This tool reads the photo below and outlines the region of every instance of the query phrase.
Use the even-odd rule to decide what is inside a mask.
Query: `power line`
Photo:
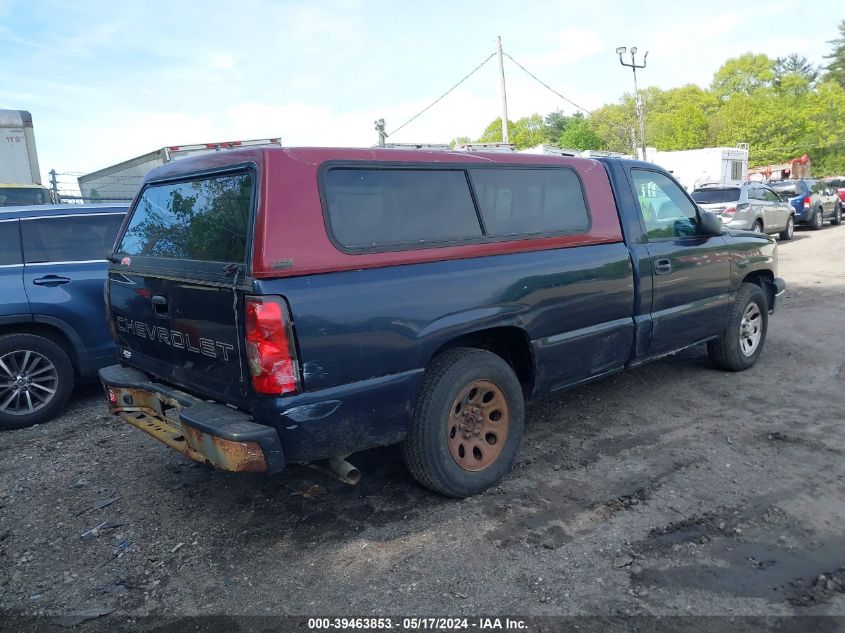
[[[503,53],[503,54],[527,74],[550,91],[570,104],[588,114],[592,114],[593,112],[581,106],[554,89],[528,70],[517,61],[513,57],[507,53]]]
[[[536,81],[554,94],[578,109],[592,116],[597,116],[596,113],[576,103],[559,92],[540,79],[523,66],[508,53],[503,53],[503,55],[507,57],[522,70]],[[623,131],[627,134],[632,129],[625,126],[614,122],[607,121],[607,123],[621,131]]]
[[[491,53],[488,57],[477,66],[473,70],[425,108],[397,128],[392,131],[388,136],[391,136],[395,134],[400,130],[412,122],[448,95],[455,89],[468,79],[491,59],[495,56],[495,53]]]

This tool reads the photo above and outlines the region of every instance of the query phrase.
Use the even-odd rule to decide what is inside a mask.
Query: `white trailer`
[[[78,182],[82,199],[87,202],[96,201],[110,201],[131,200],[139,189],[146,174],[154,168],[181,158],[194,155],[249,147],[272,146],[281,146],[281,138],[270,138],[227,142],[172,146],[160,149],[79,177]]]
[[[20,185],[41,185],[42,183],[35,142],[32,117],[28,111],[18,110],[0,110],[0,183]]]
[[[736,147],[719,147],[677,151],[658,151],[653,148],[647,148],[647,159],[669,171],[689,191],[705,183],[736,184],[746,181],[748,177],[748,144],[741,144]]]

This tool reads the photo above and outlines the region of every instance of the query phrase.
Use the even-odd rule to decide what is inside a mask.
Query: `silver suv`
[[[761,233],[776,234],[783,240],[792,240],[794,228],[794,209],[789,203],[784,201],[769,187],[761,183],[751,182],[731,185],[719,184],[706,184],[699,187],[692,192],[691,196],[703,209],[717,214],[725,225],[731,228],[750,230]]]

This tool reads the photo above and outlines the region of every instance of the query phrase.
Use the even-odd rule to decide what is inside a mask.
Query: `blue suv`
[[[0,210],[0,332],[0,429],[20,428],[49,420],[64,408],[76,381],[95,377],[98,369],[114,362],[114,346],[106,320],[103,299],[103,288],[114,239],[129,207],[115,204],[64,205],[11,207]]]
[[[794,224],[806,224],[813,230],[820,230],[827,219],[834,225],[839,225],[842,221],[842,211],[841,204],[835,192],[830,189],[828,184],[814,179],[797,179],[791,180],[769,181],[769,185],[782,200],[789,203],[795,209]]]

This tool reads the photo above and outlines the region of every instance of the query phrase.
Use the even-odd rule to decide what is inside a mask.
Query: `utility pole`
[[[382,118],[374,121],[375,129],[378,133],[379,137],[378,146],[381,147],[385,147],[386,137],[387,139],[387,134],[385,130],[385,120]]]
[[[635,92],[636,113],[639,120],[641,146],[642,154],[641,158],[643,161],[647,160],[646,152],[645,121],[643,104],[639,94],[636,73],[637,68],[644,69],[646,66],[648,51],[644,54],[642,65],[637,65],[635,61],[635,55],[637,51],[637,47],[630,47],[631,60],[631,64],[623,62],[622,55],[627,51],[626,47],[617,47],[616,52],[619,56],[619,60],[621,65],[632,68],[634,80]]]
[[[57,173],[55,169],[51,169],[49,173],[50,177],[51,188],[53,201],[55,204],[60,202],[58,193],[57,180]]]
[[[507,103],[505,79],[501,41],[501,37],[497,36],[496,45],[497,43],[497,52],[500,82],[500,88],[502,103],[502,142],[506,144],[509,143]]]

